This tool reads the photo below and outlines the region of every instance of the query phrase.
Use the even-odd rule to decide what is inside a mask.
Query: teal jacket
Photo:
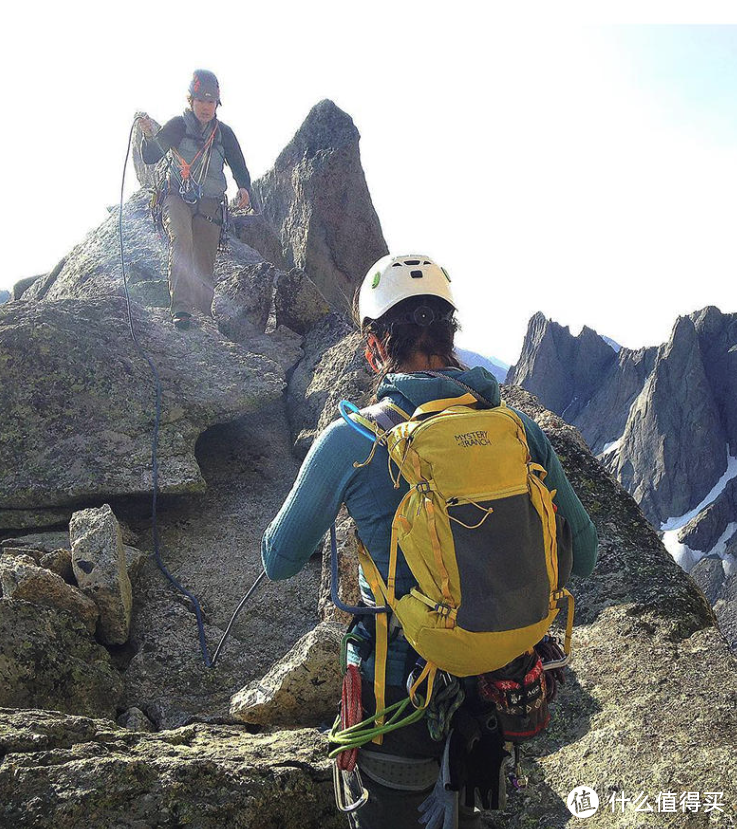
[[[388,570],[391,524],[396,509],[408,488],[405,482],[396,490],[389,476],[387,449],[380,447],[370,465],[356,469],[353,463],[365,461],[372,444],[340,418],[330,424],[313,443],[291,491],[281,509],[264,534],[261,549],[264,566],[269,577],[276,580],[288,578],[296,574],[317,550],[343,503],[355,522],[359,536],[386,580]],[[524,423],[532,460],[547,469],[546,486],[557,491],[555,498],[559,513],[569,522],[573,541],[573,573],[580,576],[590,575],[596,562],[598,539],[595,528],[567,479],[550,442],[535,422],[523,413],[517,412]],[[443,372],[448,377],[434,377],[421,373],[388,375],[378,390],[377,398],[388,397],[410,415],[419,406],[431,400],[459,396],[462,392],[450,377],[455,377],[470,386],[496,406],[501,402],[498,384],[495,378],[482,367],[465,371],[450,369]],[[388,682],[399,685],[404,667],[404,654],[400,646],[390,654]],[[398,597],[408,592],[414,583],[407,564],[400,555],[397,569],[396,592]],[[369,598],[371,592],[361,577],[361,592]]]

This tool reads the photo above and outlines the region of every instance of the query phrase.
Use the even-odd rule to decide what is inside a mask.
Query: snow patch
[[[605,342],[618,354],[621,349],[621,345],[615,341],[608,337],[600,334],[601,339]]]
[[[705,498],[693,509],[681,516],[669,518],[661,524],[660,528],[663,533],[662,542],[676,562],[688,573],[700,559],[709,554],[715,554],[719,556],[726,562],[725,551],[727,544],[737,530],[737,522],[730,522],[711,550],[703,551],[693,550],[679,541],[677,537],[679,530],[717,499],[729,482],[737,476],[737,457],[731,457],[727,448],[727,468],[725,472]],[[727,566],[732,567],[731,561]]]
[[[605,445],[599,454],[599,457],[618,451],[621,445],[623,439],[623,435],[615,441],[610,442]]]
[[[677,536],[678,530],[665,532],[662,539],[664,545],[675,561],[685,572],[690,572],[696,564],[706,553],[699,551],[694,551],[686,545],[677,540]]]
[[[724,572],[726,578],[729,578],[732,574],[737,573],[737,558],[730,554],[726,554],[722,560],[722,564]]]
[[[725,557],[725,551],[728,544],[737,530],[737,522],[730,522],[723,533],[717,541],[710,552],[718,555],[723,558]]]
[[[560,416],[561,418],[565,420],[565,416],[568,411],[578,400],[579,399],[577,395],[572,398],[572,399],[568,405],[563,411]]]
[[[681,516],[668,518],[660,527],[661,531],[668,531],[680,529],[697,515],[710,504],[716,500],[725,488],[729,481],[737,476],[737,457],[730,457],[727,449],[727,468],[725,472],[705,498],[693,509]]]

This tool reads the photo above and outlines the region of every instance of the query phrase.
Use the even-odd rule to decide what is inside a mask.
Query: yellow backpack
[[[516,413],[504,405],[483,409],[475,394],[467,393],[455,398],[434,400],[420,406],[409,418],[389,401],[350,415],[354,422],[370,430],[388,448],[390,473],[398,489],[401,476],[411,487],[397,508],[392,524],[388,577],[385,582],[366,549],[359,543],[359,560],[378,604],[382,602],[393,611],[409,643],[427,663],[409,691],[412,702],[421,683],[428,681],[421,707],[429,704],[436,672],[441,669],[461,678],[496,670],[532,648],[546,634],[564,599],[569,603],[564,651],[569,654],[574,612],[573,597],[564,586],[571,569],[570,556],[559,564],[554,496],[544,485],[545,469],[531,460],[524,425]],[[387,613],[376,615],[375,697],[378,713],[384,709],[388,626]],[[395,597],[397,558],[401,550],[417,584],[402,598]]]

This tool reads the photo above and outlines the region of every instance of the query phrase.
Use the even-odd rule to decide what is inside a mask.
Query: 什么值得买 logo
[[[569,810],[575,817],[582,818],[586,818],[595,814],[599,807],[599,799],[595,790],[587,786],[582,785],[573,789],[569,794],[567,800],[567,805]]]

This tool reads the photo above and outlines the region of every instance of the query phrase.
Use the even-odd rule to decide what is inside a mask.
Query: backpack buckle
[[[447,604],[443,603],[437,603],[433,609],[443,618],[448,618],[451,614],[454,608]]]
[[[432,484],[428,481],[424,480],[419,482],[415,485],[415,489],[422,494],[429,494],[432,490]]]

